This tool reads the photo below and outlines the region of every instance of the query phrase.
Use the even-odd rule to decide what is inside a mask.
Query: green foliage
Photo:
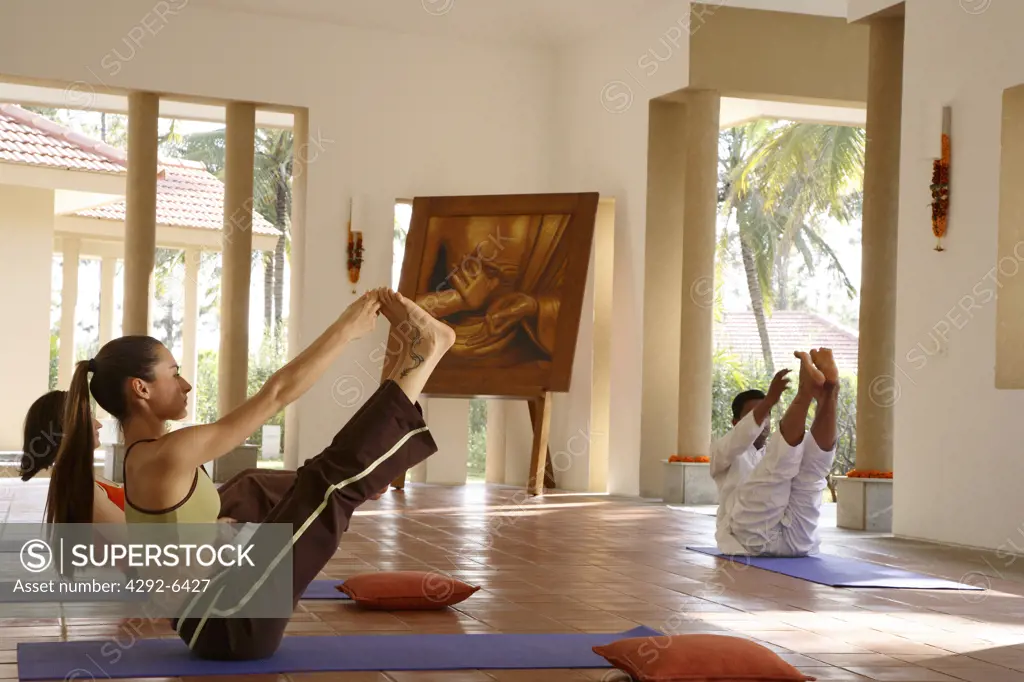
[[[196,423],[210,423],[218,419],[218,367],[218,351],[206,351],[199,354],[198,361],[198,373],[195,383],[194,392],[196,403]],[[247,397],[252,397],[285,362],[285,346],[282,342],[283,331],[281,335],[265,337],[257,353],[250,353],[248,378]],[[264,424],[269,425],[281,426],[281,442],[284,442],[285,427],[284,417],[285,413],[283,409]],[[262,446],[262,431],[258,428],[246,441],[257,446]]]
[[[58,335],[56,331],[51,331],[49,338],[49,368],[48,391],[55,390],[58,382],[59,360],[59,346]]]
[[[470,399],[468,438],[468,478],[483,478],[485,474],[486,462],[487,405],[486,400],[480,399]]]

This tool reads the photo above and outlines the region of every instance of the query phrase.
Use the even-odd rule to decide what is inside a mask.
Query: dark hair
[[[764,392],[756,389],[751,389],[739,393],[734,399],[732,403],[732,412],[734,421],[740,421],[743,408],[748,401],[764,399],[766,396]]]
[[[136,377],[151,382],[155,377],[153,370],[161,343],[152,337],[139,335],[118,337],[104,345],[93,360],[77,362],[64,409],[63,437],[54,463],[46,506],[45,518],[47,523],[91,523],[94,491],[91,394],[99,405],[118,421],[122,430],[129,416],[125,385],[126,380]],[[90,383],[89,372],[94,375]]]
[[[66,405],[67,391],[55,390],[43,395],[32,404],[27,412],[24,424],[22,456],[20,470],[21,481],[28,481],[37,474],[53,465],[62,439],[63,429],[63,413]]]

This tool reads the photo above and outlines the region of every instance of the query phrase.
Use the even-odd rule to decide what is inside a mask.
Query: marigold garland
[[[849,478],[863,478],[886,479],[893,479],[893,471],[865,470],[861,471],[854,469],[847,472],[846,476]]]
[[[933,161],[933,173],[930,187],[932,196],[932,225],[933,233],[937,240],[936,251],[944,251],[941,240],[946,235],[948,219],[951,148],[950,129],[950,107],[945,107],[943,113],[943,131],[941,140],[942,150],[942,157]]]
[[[669,463],[709,463],[711,459],[707,456],[686,456],[672,455],[669,459]]]

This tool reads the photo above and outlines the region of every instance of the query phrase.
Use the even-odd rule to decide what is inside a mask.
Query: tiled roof
[[[14,105],[0,103],[0,162],[21,164],[63,170],[102,172],[116,174],[127,174],[127,154],[121,150],[71,131],[50,120]],[[224,186],[220,180],[206,170],[201,162],[163,157],[159,160],[157,186],[157,223],[161,225],[221,230],[224,222],[223,203]],[[125,219],[126,199],[78,212],[74,216],[121,221]],[[253,211],[253,233],[278,237],[281,233],[258,213]]]
[[[0,161],[67,170],[83,170],[96,172],[125,173],[127,157],[121,150],[71,131],[48,119],[11,104],[0,104]]]
[[[223,197],[224,191],[223,183],[207,171],[201,163],[176,160],[161,160],[161,173],[157,183],[157,223],[163,225],[221,230],[224,223]],[[126,200],[115,202],[76,212],[76,216],[122,221],[125,219]],[[253,233],[278,236],[280,232],[258,213],[253,211]]]
[[[777,310],[766,320],[766,324],[774,363],[777,369],[785,367],[797,367],[793,352],[819,347],[830,347],[841,373],[856,373],[858,364],[858,337],[856,332],[813,313],[804,311]],[[716,321],[714,332],[716,348],[729,351],[740,358],[750,358],[761,361],[763,357],[760,338],[753,312],[724,312],[722,321]]]

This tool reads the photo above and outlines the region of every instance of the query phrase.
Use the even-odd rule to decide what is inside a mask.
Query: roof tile
[[[821,347],[830,347],[841,372],[856,373],[858,364],[858,336],[856,332],[814,313],[805,311],[777,310],[766,321],[773,362],[777,368],[794,367],[797,363],[793,355],[795,351]],[[741,358],[761,361],[763,357],[760,337],[753,313],[749,311],[724,312],[721,320],[716,322],[714,332],[716,348],[728,351]]]
[[[0,104],[0,162],[13,163],[66,170],[127,174],[127,154],[121,150],[71,131],[48,119],[11,104]],[[202,163],[180,159],[160,158],[157,185],[157,223],[162,225],[221,230],[224,222],[223,196],[225,188],[220,180],[206,170]],[[78,212],[75,216],[121,221],[125,220],[126,200],[122,200]],[[281,233],[258,213],[253,211],[253,233],[278,237]]]

